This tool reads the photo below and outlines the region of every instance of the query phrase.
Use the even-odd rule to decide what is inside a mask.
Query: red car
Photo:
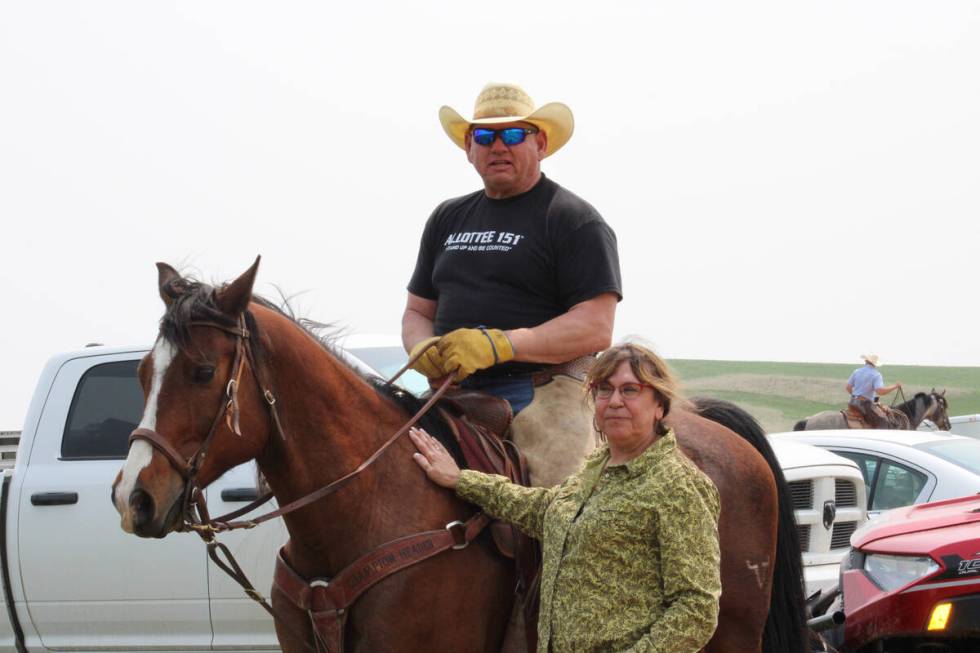
[[[855,653],[975,653],[980,651],[980,495],[958,498],[892,510],[858,531],[852,536],[852,548],[841,564],[841,581],[844,614],[843,637],[844,650]]]

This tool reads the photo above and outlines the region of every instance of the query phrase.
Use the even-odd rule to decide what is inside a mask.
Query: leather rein
[[[203,490],[196,483],[197,475],[223,422],[233,434],[240,436],[238,391],[244,368],[248,363],[259,391],[266,403],[274,429],[284,441],[286,437],[277,413],[275,396],[263,381],[250,344],[250,334],[242,314],[236,327],[208,321],[193,321],[188,325],[219,329],[235,337],[235,354],[221,404],[201,445],[193,455],[186,458],[156,431],[137,427],[129,437],[130,444],[137,440],[146,441],[167,460],[186,482],[181,502],[181,523],[176,530],[196,532],[207,545],[209,557],[273,617],[278,618],[269,602],[253,586],[227,547],[215,539],[216,534],[227,531],[252,528],[264,522],[286,515],[315,502],[341,489],[382,456],[384,452],[422,418],[442,398],[456,377],[451,373],[416,414],[383,443],[376,451],[353,470],[328,484],[282,507],[251,519],[234,521],[273,498],[273,492],[267,492],[244,507],[215,518],[210,517]],[[307,586],[285,562],[281,552],[277,561],[276,582],[296,605],[308,611],[313,619],[317,651],[323,643],[328,650],[335,650],[318,630],[316,606],[307,600],[310,595],[330,596],[329,603],[335,606],[333,621],[339,624],[341,641],[345,610],[368,588],[388,575],[448,549],[464,549],[490,521],[483,513],[477,513],[465,522],[453,521],[440,530],[426,532],[404,537],[371,550],[329,580],[317,579]],[[404,556],[404,563],[381,574],[365,574],[363,570],[371,567],[376,558],[405,550],[405,541],[425,541],[424,554]],[[388,381],[389,386],[406,371],[424,351],[419,353]],[[218,557],[219,549],[225,560]]]
[[[211,518],[205,514],[194,515],[194,508],[206,508],[203,491],[195,483],[196,477],[218,430],[224,420],[230,431],[240,436],[238,390],[244,367],[247,360],[260,393],[266,402],[275,431],[285,440],[286,436],[277,413],[275,396],[263,382],[250,345],[250,333],[245,325],[244,317],[240,317],[238,327],[234,328],[213,322],[191,322],[190,326],[210,327],[224,331],[236,337],[236,351],[225,393],[226,398],[219,407],[207,435],[199,448],[190,458],[186,458],[158,432],[144,428],[137,428],[130,434],[129,441],[144,440],[165,457],[186,482],[181,512],[182,523],[178,530],[202,533],[218,533],[232,530],[253,528],[261,523],[291,513],[339,490],[372,464],[396,441],[418,422],[445,393],[455,378],[451,373],[418,412],[386,441],[367,459],[355,469],[325,486],[273,511],[252,519],[241,521],[230,521],[253,510],[273,498],[273,492],[268,492],[244,507],[219,517]],[[386,382],[390,385],[409,369],[414,360],[410,360],[397,374]]]

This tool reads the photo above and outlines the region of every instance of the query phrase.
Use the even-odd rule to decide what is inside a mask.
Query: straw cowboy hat
[[[861,355],[861,358],[871,365],[876,367],[879,366],[879,357],[875,354],[868,354],[864,355]]]
[[[472,120],[467,120],[449,106],[442,106],[439,111],[439,118],[443,128],[452,141],[465,150],[465,137],[472,125],[490,125],[520,121],[533,124],[547,135],[547,149],[544,157],[549,156],[566,144],[572,135],[574,124],[572,113],[569,107],[559,102],[548,103],[536,109],[530,96],[518,85],[505,83],[488,83],[480,93],[476,100]]]

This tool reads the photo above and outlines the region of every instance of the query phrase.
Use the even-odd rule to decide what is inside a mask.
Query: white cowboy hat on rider
[[[875,354],[866,354],[861,356],[861,358],[876,368],[880,365],[879,361],[879,357]]]

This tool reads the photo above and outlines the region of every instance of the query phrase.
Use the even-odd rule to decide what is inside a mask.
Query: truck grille
[[[857,497],[855,484],[851,481],[838,478],[835,483],[835,499],[837,507],[857,507]]]
[[[834,524],[831,540],[831,549],[845,548],[849,547],[850,536],[855,532],[857,526],[857,522],[840,522]]]
[[[813,487],[812,480],[807,480],[795,481],[788,483],[790,493],[792,500],[792,506],[794,510],[805,510],[813,508]]]
[[[810,539],[810,525],[797,525],[797,532],[801,550],[805,553],[809,551]]]

